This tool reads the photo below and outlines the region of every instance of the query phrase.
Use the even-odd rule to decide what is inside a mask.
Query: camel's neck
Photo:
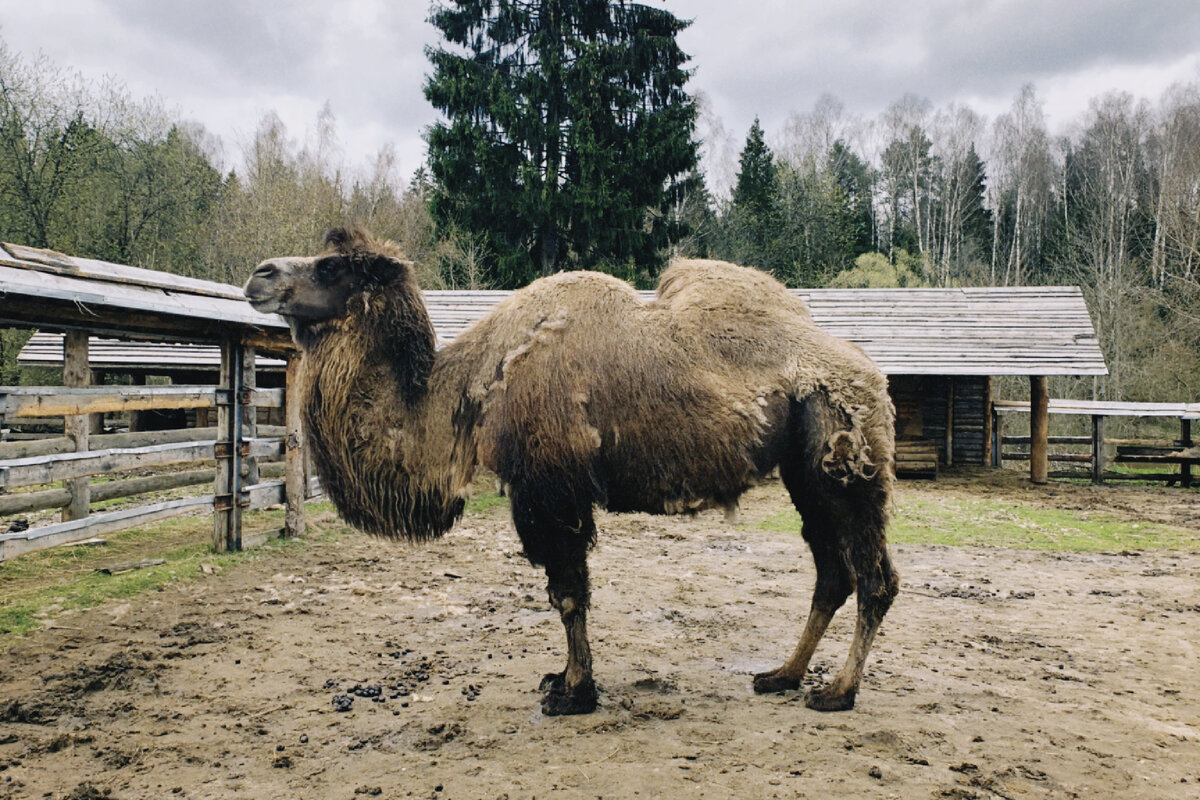
[[[316,338],[305,351],[302,385],[306,430],[322,484],[346,520],[368,532],[390,538],[428,538],[445,532],[461,512],[463,491],[473,469],[473,458],[462,459],[464,448],[455,445],[456,434],[451,419],[455,401],[430,382],[436,356],[433,329],[419,296],[367,298]]]

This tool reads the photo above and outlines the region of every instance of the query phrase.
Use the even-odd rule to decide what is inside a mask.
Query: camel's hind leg
[[[857,599],[858,613],[853,641],[846,661],[836,677],[828,685],[810,690],[804,698],[808,708],[823,711],[845,710],[853,707],[858,687],[862,677],[867,656],[881,622],[898,590],[899,580],[881,536],[876,546],[868,542],[860,542],[861,548],[854,548],[854,559],[857,576]]]
[[[775,670],[755,675],[753,683],[754,691],[759,694],[780,692],[799,688],[818,643],[823,636],[832,618],[853,590],[853,574],[844,562],[843,554],[824,537],[813,533],[814,523],[806,520],[804,524],[804,537],[809,541],[815,561],[817,577],[809,615],[799,642],[789,659],[780,667]]]
[[[546,693],[542,702],[542,711],[549,716],[590,713],[597,706],[598,692],[592,675],[592,657],[586,629],[586,615],[591,600],[587,560],[588,550],[594,540],[595,532],[590,506],[569,502],[562,505],[547,503],[548,497],[540,492],[531,503],[530,493],[514,485],[511,490],[514,523],[530,562],[544,566],[547,575],[549,602],[560,614],[567,640],[567,664],[563,672],[547,674],[539,687]]]
[[[793,502],[803,519],[803,535],[812,550],[817,574],[811,610],[800,640],[791,657],[779,669],[755,676],[754,687],[759,694],[799,688],[815,650],[833,616],[853,591],[858,593],[858,616],[854,640],[845,666],[829,684],[806,694],[806,705],[817,710],[838,710],[852,708],[868,652],[879,626],[898,589],[898,579],[887,552],[885,535],[888,489],[880,477],[856,479],[845,485],[824,472],[821,465],[830,432],[838,430],[836,420],[825,405],[814,401],[802,404],[793,436],[799,447],[782,458],[779,471]]]

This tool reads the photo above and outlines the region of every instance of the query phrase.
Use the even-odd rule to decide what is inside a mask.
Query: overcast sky
[[[703,96],[738,150],[755,115],[760,117],[769,139],[781,130],[791,113],[808,111],[821,94],[833,94],[851,112],[871,118],[907,93],[923,96],[937,106],[958,101],[991,118],[1007,109],[1023,84],[1034,83],[1053,131],[1084,114],[1089,99],[1115,89],[1155,101],[1171,83],[1200,81],[1200,0],[753,0],[649,0],[694,23],[679,37],[695,71],[689,89]],[[423,158],[422,130],[436,118],[421,91],[428,64],[423,49],[437,38],[428,22],[429,0],[0,0],[0,35],[11,49],[32,59],[40,50],[61,66],[72,67],[92,78],[108,76],[126,85],[134,96],[156,95],[186,119],[198,121],[222,139],[225,165],[235,166],[263,114],[277,112],[294,138],[302,141],[327,101],[335,116],[348,168],[363,168],[386,142],[395,146],[401,174],[410,175]]]

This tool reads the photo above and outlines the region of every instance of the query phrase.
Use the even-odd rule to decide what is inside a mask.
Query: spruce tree
[[[450,0],[435,7],[431,19],[447,44],[426,51],[434,70],[425,83],[425,95],[447,118],[429,129],[429,162],[435,185],[430,203],[437,223],[485,237],[496,286],[517,286],[566,266],[654,271],[667,240],[667,212],[677,184],[696,164],[695,104],[682,88],[689,74],[675,37],[687,24],[666,11],[620,0]]]
[[[763,130],[756,116],[748,134],[746,143],[739,158],[739,171],[732,197],[734,207],[757,214],[769,213],[777,203],[778,193],[776,170],[773,154],[765,142]]]
[[[779,176],[772,152],[766,144],[759,120],[755,118],[740,156],[738,173],[725,223],[729,231],[725,256],[736,262],[770,271],[786,280],[786,256],[781,251],[780,223],[781,219]]]

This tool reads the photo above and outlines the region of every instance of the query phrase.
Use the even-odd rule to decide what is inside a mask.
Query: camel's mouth
[[[278,303],[276,299],[272,297],[255,297],[247,294],[246,299],[253,309],[261,313],[275,313],[278,309]]]

